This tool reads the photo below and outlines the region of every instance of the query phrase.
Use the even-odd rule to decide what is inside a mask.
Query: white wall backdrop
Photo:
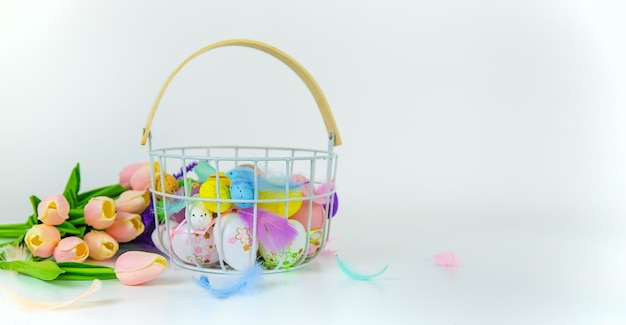
[[[60,192],[74,163],[81,162],[84,190],[116,182],[118,170],[129,163],[148,160],[147,149],[138,144],[153,99],[170,71],[189,54],[207,44],[228,38],[252,38],[275,45],[295,57],[314,75],[329,99],[343,137],[337,183],[341,201],[341,213],[336,224],[341,231],[367,232],[380,223],[411,225],[526,227],[623,232],[626,228],[626,49],[623,1],[492,0],[404,1],[0,1],[0,178],[3,184],[0,205],[2,223],[23,221],[30,213],[29,196]],[[290,70],[261,52],[242,48],[227,48],[208,53],[185,68],[167,92],[153,125],[156,145],[219,144],[244,144],[325,148],[326,142],[322,121],[306,88]]]

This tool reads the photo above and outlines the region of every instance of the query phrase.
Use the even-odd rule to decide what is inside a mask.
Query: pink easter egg
[[[324,223],[325,211],[322,204],[313,203],[311,207],[311,229],[321,229]],[[288,219],[295,220],[301,223],[306,230],[308,223],[309,213],[310,201],[303,201],[302,205],[298,211]]]

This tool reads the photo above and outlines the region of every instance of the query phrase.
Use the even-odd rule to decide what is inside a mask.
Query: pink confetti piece
[[[437,266],[449,268],[453,268],[458,266],[459,264],[458,260],[456,256],[453,252],[449,251],[443,251],[433,256],[434,261]]]
[[[337,250],[326,247],[320,254],[326,256],[334,256],[340,251],[338,250]],[[330,243],[338,238],[338,236],[334,236],[326,241],[326,245],[330,244]]]
[[[326,248],[320,254],[324,256],[332,256],[337,255],[335,254],[339,252],[339,250],[330,249]]]

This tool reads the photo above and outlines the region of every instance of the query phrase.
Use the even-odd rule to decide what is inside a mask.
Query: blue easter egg
[[[231,199],[235,200],[237,199],[248,200],[254,200],[254,191],[253,186],[246,182],[233,182],[230,186]],[[248,208],[253,206],[253,203],[249,202],[239,202],[235,201],[235,205],[241,208]]]

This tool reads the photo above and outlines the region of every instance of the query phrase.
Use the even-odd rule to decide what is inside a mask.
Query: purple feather
[[[257,241],[270,251],[275,253],[283,251],[287,246],[291,244],[298,234],[298,232],[288,221],[288,219],[261,209],[257,209]],[[252,208],[238,210],[242,219],[246,224],[249,229],[253,229],[254,209]]]
[[[198,162],[192,162],[185,167],[186,171],[187,172],[191,172],[196,165],[198,165]],[[182,178],[184,174],[183,169],[183,167],[182,166],[179,173],[172,174],[174,175],[171,176],[174,176],[177,180]]]

